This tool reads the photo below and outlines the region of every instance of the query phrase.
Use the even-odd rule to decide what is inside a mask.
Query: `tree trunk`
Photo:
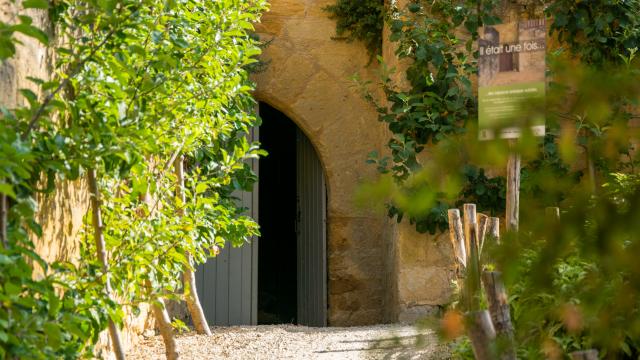
[[[169,360],[175,360],[179,359],[179,354],[175,340],[175,336],[172,324],[171,323],[171,319],[166,308],[166,304],[162,298],[159,298],[150,304],[156,321],[156,325],[162,337],[165,348],[166,358]],[[144,195],[140,195],[140,200],[144,202],[148,205],[151,205],[152,201],[148,189],[147,190]],[[148,280],[146,281],[147,287],[151,288],[151,284]],[[138,215],[144,216],[144,211]],[[150,216],[154,216],[151,212]]]
[[[484,271],[482,277],[491,319],[498,339],[497,349],[501,359],[508,360],[515,360],[514,330],[511,320],[507,294],[503,283],[501,279],[501,272],[496,272]]]
[[[198,334],[212,335],[198,297],[195,276],[195,271],[190,268],[193,266],[193,259],[191,255],[187,253],[186,255],[189,265],[183,274],[183,283],[185,300],[195,329]],[[177,182],[176,187],[176,196],[181,199],[183,204],[187,201],[183,190],[184,184],[184,156],[180,156],[178,156],[174,164]]]
[[[468,312],[466,318],[466,322],[467,334],[471,342],[474,354],[476,360],[494,360],[497,358],[494,344],[493,342],[495,338],[496,334],[487,310]]]
[[[158,298],[152,305],[152,309],[155,317],[157,326],[163,339],[165,346],[166,356],[167,360],[175,360],[179,359],[179,354],[175,340],[174,332],[171,323],[170,317],[166,309],[165,304],[162,298]]]
[[[111,287],[108,261],[103,231],[103,223],[102,225],[100,194],[98,188],[96,170],[91,168],[88,173],[89,190],[91,194],[91,199],[92,215],[94,235],[98,260],[100,261],[105,278],[105,290],[107,297],[111,298],[112,291]],[[110,317],[109,322],[109,330],[115,355],[118,360],[124,360],[125,356],[120,336],[119,330],[114,322]]]

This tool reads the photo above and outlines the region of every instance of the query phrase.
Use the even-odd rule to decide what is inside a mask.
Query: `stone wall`
[[[392,262],[389,257],[392,229],[384,215],[355,206],[353,196],[361,181],[375,177],[375,168],[365,163],[368,153],[375,149],[384,153],[384,145],[389,136],[383,124],[378,122],[375,109],[364,100],[350,79],[353,74],[360,73],[363,78],[375,79],[376,67],[368,67],[369,56],[363,44],[333,40],[335,24],[322,9],[326,5],[332,4],[334,0],[271,0],[271,9],[264,17],[257,30],[262,40],[270,42],[264,51],[263,60],[269,62],[266,70],[254,76],[258,86],[256,97],[285,113],[311,140],[324,167],[328,188],[328,260],[329,324],[334,326],[368,324],[390,321],[389,304],[393,291]]]

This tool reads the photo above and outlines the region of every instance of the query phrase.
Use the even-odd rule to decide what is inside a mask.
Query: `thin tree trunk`
[[[156,325],[163,339],[165,347],[166,358],[169,360],[175,360],[179,359],[179,354],[175,338],[174,330],[172,325],[170,316],[166,308],[166,305],[163,299],[160,297],[150,304],[156,321]],[[152,203],[148,188],[144,195],[140,196],[140,200],[150,206]],[[148,280],[146,281],[147,287],[151,288],[151,284]],[[148,215],[153,216],[153,212]]]
[[[152,304],[152,308],[157,326],[163,339],[165,346],[166,356],[167,360],[175,360],[179,359],[179,354],[170,317],[168,313],[163,299],[159,298]]]
[[[9,245],[8,242],[7,227],[8,229],[8,205],[7,198],[6,194],[0,194],[0,239],[2,244],[5,249],[7,249]]]
[[[466,320],[467,334],[471,342],[474,354],[476,360],[496,360],[496,353],[494,343],[493,343],[496,335],[490,316],[487,310],[481,310],[467,313]]]
[[[483,282],[492,322],[498,339],[498,352],[502,360],[516,360],[515,354],[514,331],[511,320],[507,294],[501,278],[501,272],[496,272],[484,271],[482,275],[482,282]]]
[[[98,189],[96,169],[89,169],[88,176],[89,188],[91,195],[92,216],[93,222],[94,236],[98,260],[100,261],[105,278],[105,289],[107,297],[111,298],[112,291],[105,242],[103,232],[103,226],[100,205],[100,194]],[[109,330],[115,355],[118,360],[124,360],[125,356],[119,331],[114,321],[110,317],[109,322]]]
[[[183,283],[185,300],[195,328],[197,333],[201,334],[212,335],[198,296],[195,278],[195,271],[190,268],[193,264],[193,259],[191,254],[187,253],[186,255],[189,265],[183,273]],[[184,156],[180,155],[176,160],[174,164],[177,181],[176,188],[176,196],[182,200],[182,205],[187,201],[183,190],[184,184]]]

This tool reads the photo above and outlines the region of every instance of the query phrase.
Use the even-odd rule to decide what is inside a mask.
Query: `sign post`
[[[510,151],[507,164],[506,191],[506,231],[517,231],[519,222],[519,198],[520,182],[521,160],[520,155],[513,150],[515,140],[509,140]]]
[[[516,141],[527,127],[534,136],[545,136],[545,118],[540,115],[529,116],[528,108],[544,103],[545,95],[545,69],[546,25],[544,19],[522,21],[482,27],[479,30],[480,37],[479,42],[478,78],[479,86],[479,140],[489,140],[497,138],[508,139],[510,152],[507,165],[506,228],[511,231],[517,231],[519,218],[519,195],[521,160],[515,149]]]

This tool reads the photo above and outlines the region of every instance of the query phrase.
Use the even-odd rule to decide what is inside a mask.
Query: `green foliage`
[[[569,51],[584,62],[600,66],[604,66],[612,62],[620,62],[620,56],[627,56],[630,49],[640,47],[640,19],[638,15],[640,11],[640,1],[635,0],[620,1],[616,0],[588,1],[557,0],[550,2],[546,12],[554,18],[551,27],[551,34],[556,34],[559,41],[566,45]]]
[[[137,312],[137,305],[161,297],[180,298],[181,273],[214,255],[227,241],[238,247],[259,233],[256,222],[244,215],[232,193],[251,189],[256,179],[246,161],[263,154],[246,136],[257,123],[247,70],[261,50],[250,33],[267,4],[262,0],[182,1],[142,1],[84,2],[75,0],[48,2],[32,0],[23,2],[23,7],[48,8],[57,36],[66,41],[55,49],[55,75],[51,81],[30,78],[40,91],[20,90],[28,105],[13,109],[1,104],[0,135],[0,191],[11,199],[9,219],[9,247],[1,252],[16,270],[15,274],[3,271],[1,289],[13,297],[0,308],[0,324],[21,338],[0,336],[6,358],[77,358],[90,351],[109,318],[121,324],[125,305]],[[36,192],[53,192],[56,182],[83,178],[88,168],[98,171],[106,244],[110,257],[110,277],[120,305],[109,301],[103,288],[104,277],[95,255],[94,233],[89,225],[84,228],[80,266],[63,263],[48,264],[36,259],[47,272],[43,280],[32,280],[32,265],[25,257],[35,258],[29,236],[42,236],[37,220]],[[31,19],[21,14],[17,24],[0,24],[0,40],[3,59],[11,57],[19,44],[14,35],[17,31],[46,43],[44,33],[31,25]],[[175,195],[177,180],[173,171],[173,159],[182,154],[187,158],[184,189],[185,201]]]
[[[637,1],[557,1],[548,3],[547,12],[551,20],[551,31],[560,39],[559,47],[548,53],[549,83],[546,109],[542,110],[547,120],[547,137],[538,140],[527,132],[513,147],[504,141],[478,142],[474,127],[475,103],[474,95],[464,91],[464,82],[476,71],[471,47],[466,48],[456,34],[467,34],[463,41],[475,41],[474,3],[460,2],[448,9],[449,2],[412,3],[407,11],[391,17],[392,40],[398,43],[398,57],[411,59],[406,75],[411,86],[400,91],[391,80],[390,72],[383,63],[382,87],[387,98],[380,104],[376,103],[373,92],[365,92],[365,97],[374,103],[393,134],[389,144],[391,157],[381,158],[374,154],[369,160],[383,174],[378,187],[369,185],[372,201],[387,201],[390,215],[400,220],[406,213],[419,231],[446,230],[446,209],[462,202],[478,203],[482,211],[500,215],[504,205],[504,178],[487,176],[482,168],[505,169],[508,152],[520,153],[523,160],[519,235],[507,233],[500,246],[489,243],[483,253],[496,262],[488,265],[503,271],[515,322],[519,359],[563,358],[567,352],[595,347],[607,358],[638,358],[640,332],[640,287],[637,280],[640,269],[633,257],[637,252],[640,196],[637,175],[638,153],[636,149],[638,130],[630,125],[630,121],[638,118],[637,107],[640,102],[640,69],[637,57],[638,5]],[[472,358],[468,341],[463,338],[455,342],[456,353],[463,358]],[[561,221],[544,217],[546,206],[561,206]],[[421,163],[419,153],[429,150],[428,160]],[[469,23],[467,31],[452,26]],[[452,20],[443,25],[441,18]]]
[[[381,84],[386,98],[380,102],[367,90],[368,84],[361,84],[365,90],[365,97],[375,105],[379,113],[379,119],[387,124],[393,135],[388,144],[391,154],[391,158],[373,158],[369,161],[378,165],[378,170],[384,174],[390,174],[396,182],[410,188],[408,179],[422,168],[418,156],[431,144],[435,144],[449,136],[465,134],[465,125],[474,119],[477,109],[477,102],[472,87],[471,79],[477,71],[477,55],[472,49],[478,36],[477,29],[482,23],[493,24],[499,20],[491,14],[496,2],[486,0],[479,9],[474,1],[446,1],[438,2],[418,1],[410,3],[406,9],[393,8],[389,17],[390,40],[397,45],[395,55],[400,59],[410,60],[405,73],[408,84],[407,89],[400,89],[391,76],[395,69],[389,69],[383,64]],[[416,224],[417,231],[433,233],[448,229],[446,209],[465,200],[478,201],[483,210],[498,214],[504,207],[500,200],[504,198],[504,179],[486,177],[483,171],[460,164],[459,172],[464,174],[465,182],[457,196],[439,197],[435,206],[409,213],[409,221]],[[390,204],[389,215],[401,221],[406,210],[400,204]],[[485,190],[499,190],[494,193]]]
[[[8,250],[0,249],[0,304],[0,358],[17,358],[40,359],[63,358],[68,359],[91,355],[91,347],[85,347],[91,343],[95,343],[110,313],[116,311],[113,303],[105,300],[101,287],[97,286],[95,270],[89,267],[84,269],[90,272],[79,275],[79,270],[71,264],[55,264],[54,275],[34,275],[33,264],[37,264],[44,269],[48,268],[46,262],[27,247],[15,246]]]
[[[405,72],[409,87],[400,89],[383,63],[381,84],[386,99],[378,102],[366,83],[361,84],[365,89],[365,97],[375,105],[382,121],[387,123],[393,135],[388,144],[391,157],[370,159],[382,174],[391,174],[397,183],[409,189],[413,188],[411,177],[421,171],[420,154],[429,146],[451,136],[463,136],[469,124],[473,128],[477,111],[476,98],[472,91],[470,78],[477,72],[476,55],[472,45],[477,39],[477,27],[483,23],[492,24],[498,22],[496,3],[468,1],[423,2],[415,1],[405,9],[392,9],[388,22],[391,33],[389,40],[397,44],[396,57],[411,60]],[[611,121],[629,121],[628,107],[634,105],[618,93],[612,93],[606,99],[594,93],[571,92],[573,108],[568,108],[566,99],[558,94],[566,94],[568,89],[592,89],[588,84],[572,83],[571,77],[593,82],[608,81],[599,77],[611,76],[588,70],[591,76],[577,76],[557,62],[570,53],[596,69],[606,64],[614,66],[631,63],[635,56],[639,28],[635,14],[640,10],[638,1],[620,2],[577,2],[553,1],[545,11],[552,17],[551,32],[560,38],[562,47],[551,54],[549,60],[560,75],[550,85],[551,102],[547,105],[548,134],[539,145],[538,155],[527,160],[522,169],[522,191],[524,197],[550,206],[562,200],[567,192],[584,177],[585,169],[568,167],[575,157],[562,157],[557,142],[559,131],[567,131],[561,124],[570,119],[577,128],[576,142],[590,156],[588,160],[596,172],[604,174],[625,167],[635,167],[634,162],[606,161],[601,155]],[[438,196],[433,208],[422,208],[422,212],[409,211],[409,219],[420,232],[446,230],[446,205],[455,206],[468,201],[477,203],[483,211],[498,215],[504,210],[505,179],[501,176],[478,178],[467,176],[462,179],[459,195],[446,197]],[[570,180],[563,189],[556,188],[553,192],[543,191],[538,181],[548,172]],[[403,204],[391,202],[388,214],[400,221],[407,209]],[[623,155],[631,159],[629,141],[617,145]],[[468,162],[459,163],[459,171],[472,175],[467,169],[479,167]]]
[[[640,324],[637,317],[640,312],[640,287],[635,279],[640,268],[634,262],[632,253],[638,247],[637,232],[637,211],[640,182],[637,175],[613,173],[610,181],[603,186],[603,194],[595,197],[588,192],[578,191],[573,193],[559,221],[541,218],[528,221],[519,238],[509,236],[507,244],[492,251],[500,267],[506,269],[505,278],[509,291],[513,317],[517,331],[521,358],[549,358],[553,352],[565,353],[594,347],[613,358],[636,358],[640,352]],[[522,255],[517,258],[511,256],[515,250]]]
[[[371,56],[379,54],[382,48],[382,33],[384,21],[384,0],[338,0],[332,5],[327,6],[323,9],[330,14],[330,18],[336,20],[336,32],[339,37],[345,37],[350,41],[362,41]]]

